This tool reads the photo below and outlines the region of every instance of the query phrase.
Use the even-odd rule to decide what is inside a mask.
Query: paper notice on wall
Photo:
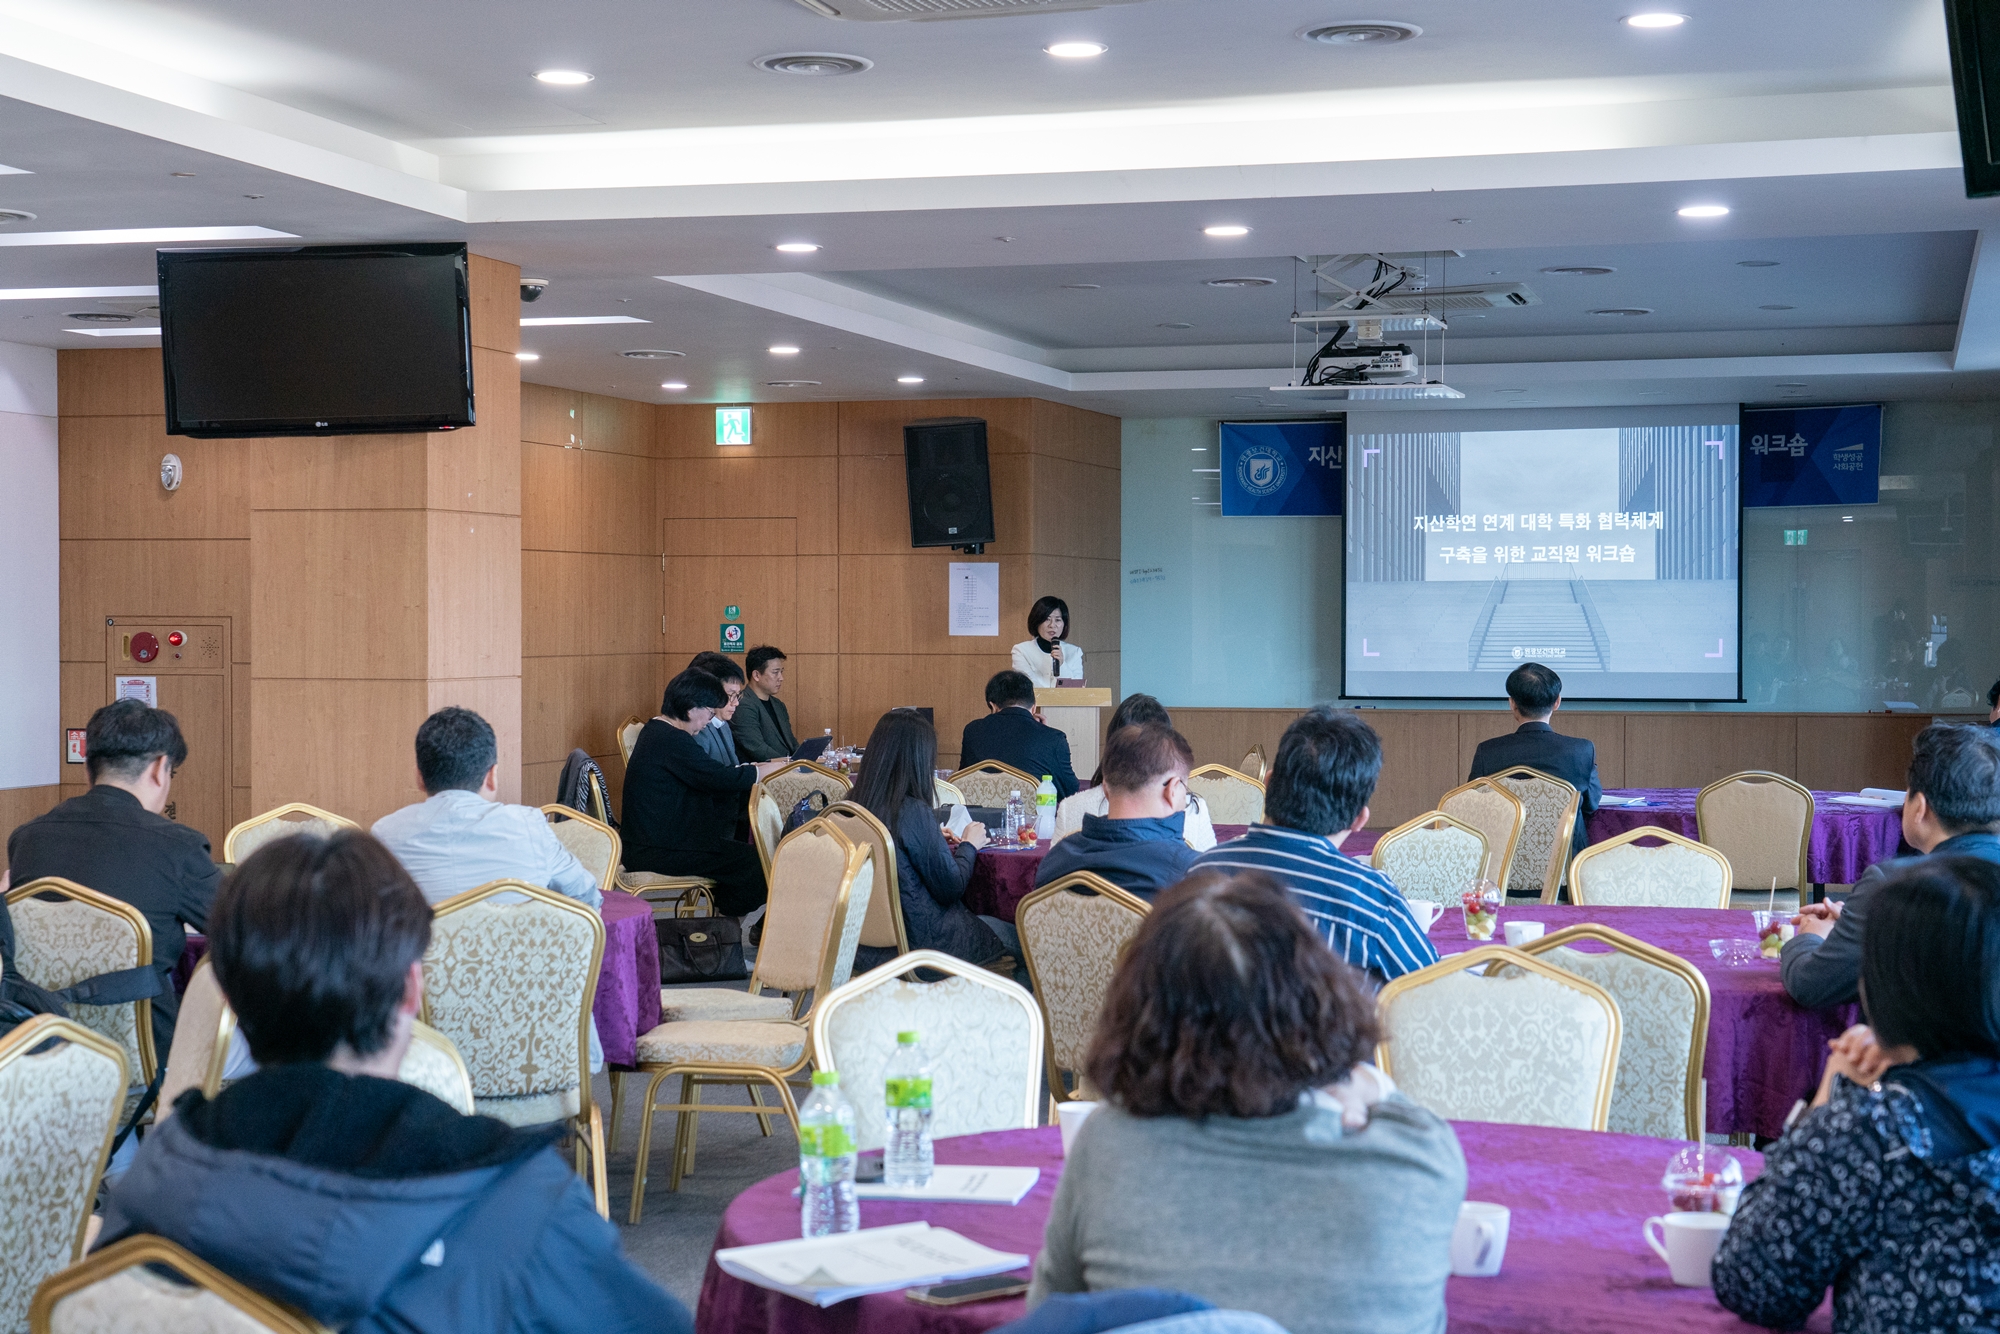
[[[953,636],[996,636],[1000,635],[1000,568],[998,562],[954,562],[949,565],[949,634]]]
[[[117,679],[115,696],[116,700],[135,699],[150,707],[157,707],[157,678],[153,676],[122,676]]]

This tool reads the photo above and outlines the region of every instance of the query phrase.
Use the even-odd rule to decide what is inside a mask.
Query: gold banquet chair
[[[874,869],[874,884],[858,944],[865,948],[893,948],[899,955],[910,950],[899,891],[896,847],[890,831],[871,811],[850,799],[832,804],[820,818],[834,824],[853,842],[867,846]]]
[[[1269,764],[1262,744],[1258,743],[1247,752],[1238,766],[1239,771],[1249,778],[1260,783],[1264,781],[1269,771]]]
[[[952,774],[948,782],[959,791],[966,805],[1004,809],[1012,792],[1019,790],[1032,807],[1041,779],[1015,767],[996,760],[988,760],[961,769]]]
[[[6,900],[16,934],[15,967],[26,980],[57,991],[101,974],[152,964],[151,926],[133,905],[56,877],[45,877],[8,890]],[[133,1106],[141,1090],[150,1085],[157,1069],[150,999],[108,1005],[70,1004],[72,1019],[108,1039],[122,1051],[133,1086]],[[45,894],[61,896],[51,901],[38,897]]]
[[[602,1116],[592,1100],[589,1042],[591,1016],[604,950],[604,926],[598,914],[573,899],[518,880],[498,880],[458,894],[436,905],[432,941],[424,961],[423,1020],[449,1039],[468,1068],[476,1111],[520,1127],[563,1121],[576,1138],[576,1168],[591,1186],[601,1215],[609,1218]],[[502,894],[520,896],[518,900],[494,902]]]
[[[1542,903],[1556,903],[1568,861],[1581,799],[1579,791],[1565,781],[1528,766],[1518,766],[1490,778],[1518,798],[1525,808],[1525,822],[1504,888],[1510,893],[1537,893]]]
[[[1377,997],[1385,1034],[1376,1060],[1410,1098],[1444,1118],[1586,1130],[1605,1130],[1618,1065],[1621,1025],[1617,1001],[1600,986],[1525,953],[1502,946],[1482,946],[1389,981]],[[1495,963],[1515,965],[1501,975],[1483,975]]]
[[[1058,1101],[1090,1096],[1085,1087],[1085,1060],[1117,961],[1151,909],[1146,901],[1094,873],[1080,870],[1030,893],[1015,908],[1024,959],[1045,1024],[1049,1091]]]
[[[934,807],[943,807],[968,804],[964,794],[955,784],[943,779],[934,779]]]
[[[222,863],[236,866],[267,843],[289,836],[305,833],[329,836],[343,829],[359,829],[357,822],[305,803],[296,802],[285,804],[245,820],[231,829],[224,839]]]
[[[129,1069],[122,1048],[81,1023],[51,1015],[38,1015],[24,1022],[0,1040],[0,1201],[0,1330],[22,1330],[38,1283],[82,1258],[94,1197],[125,1105]]]
[[[1526,821],[1526,807],[1513,792],[1490,779],[1476,779],[1449,790],[1438,802],[1438,810],[1479,831],[1485,836],[1488,852],[1483,878],[1503,887],[1508,883],[1513,862]]]
[[[1728,908],[1734,875],[1730,861],[1721,851],[1656,826],[1640,826],[1605,842],[1587,847],[1572,860],[1569,875],[1571,902],[1583,906],[1633,906],[1687,908]],[[1658,839],[1660,847],[1640,847],[1641,839]]]
[[[1488,863],[1488,844],[1484,833],[1440,811],[1430,811],[1385,833],[1372,851],[1370,865],[1386,874],[1405,899],[1418,899],[1450,908],[1460,907],[1463,892],[1474,884]]]
[[[771,872],[771,860],[787,819],[798,801],[817,791],[824,796],[828,805],[844,800],[851,786],[847,777],[810,761],[799,760],[754,784],[749,797],[749,821],[767,879]]]
[[[1722,778],[1701,789],[1695,801],[1699,841],[1723,853],[1733,870],[1735,889],[1766,891],[1772,887],[1804,891],[1809,882],[1808,861],[1816,803],[1809,789],[1786,776],[1764,771],[1745,771]]]
[[[446,1035],[419,1020],[413,1026],[411,1043],[399,1066],[397,1077],[399,1081],[419,1088],[451,1106],[465,1116],[479,1112],[469,1071],[455,1045]]]
[[[807,1021],[814,1007],[848,979],[875,884],[871,854],[829,821],[816,820],[785,836],[774,859],[764,931],[748,993],[710,990],[702,994],[733,998],[730,1003],[758,1002],[774,1011],[770,1016],[671,1018],[637,1039],[638,1070],[647,1076],[629,1218],[635,1226],[642,1216],[655,1112],[670,1111],[678,1117],[668,1188],[675,1191],[692,1164],[697,1117],[703,1112],[771,1114],[761,1100],[744,1107],[695,1101],[699,1089],[710,1084],[760,1084],[776,1089],[782,1110],[796,1133],[797,1109],[787,1080],[809,1064]],[[658,1103],[660,1084],[674,1074],[682,1077],[679,1102]],[[622,1101],[623,1073],[613,1075],[615,1100]],[[761,997],[765,988],[788,994],[789,999]],[[666,991],[682,1000],[694,993]]]
[[[918,950],[874,969],[833,992],[817,1008],[811,1022],[817,1065],[840,1072],[842,1092],[856,1109],[856,1145],[862,1149],[882,1148],[885,1138],[884,1072],[902,1031],[916,1030],[932,1068],[935,1112],[931,1131],[936,1138],[998,1130],[1031,1128],[1039,1123],[1044,1036],[1042,1014],[1025,989],[985,968],[936,951]],[[906,978],[919,968],[945,974],[941,981],[926,983]]]
[[[617,728],[617,743],[624,762],[628,767],[638,739],[647,721],[636,715],[629,715]]]
[[[609,895],[617,885],[617,877],[621,868],[622,844],[619,834],[607,824],[564,805],[552,804],[540,807],[559,842],[588,870],[598,877],[600,893]]]
[[[35,1294],[27,1325],[31,1334],[332,1334],[331,1329],[237,1281],[168,1240],[148,1234],[125,1238],[47,1280]]]
[[[1526,943],[1521,951],[1598,985],[1617,1001],[1622,1030],[1615,1083],[1606,1128],[1614,1132],[1700,1142],[1705,1132],[1705,1084],[1702,1074],[1711,1005],[1711,993],[1702,972],[1678,956],[1598,924],[1580,924]],[[1609,953],[1586,953],[1569,947],[1580,940],[1610,946]]]
[[[1243,825],[1261,823],[1263,819],[1265,786],[1262,782],[1221,764],[1210,764],[1197,767],[1190,773],[1187,783],[1189,790],[1207,802],[1212,823]]]
[[[182,996],[158,1098],[156,1120],[163,1120],[172,1114],[174,1101],[190,1088],[200,1088],[211,1098],[221,1090],[229,1050],[236,1027],[235,1016],[219,986],[210,960],[204,957],[196,967]]]

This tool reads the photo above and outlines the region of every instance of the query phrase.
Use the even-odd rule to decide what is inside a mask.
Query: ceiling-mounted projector
[[[854,21],[903,21],[987,17],[1079,11],[1121,4],[1140,3],[1144,0],[796,0],[800,5],[824,17]]]

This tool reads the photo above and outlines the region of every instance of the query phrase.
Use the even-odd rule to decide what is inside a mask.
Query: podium
[[[1111,689],[1099,687],[1053,687],[1036,689],[1036,699],[1043,721],[1063,732],[1069,740],[1072,767],[1080,782],[1085,781],[1099,768],[1103,715],[1114,704]]]

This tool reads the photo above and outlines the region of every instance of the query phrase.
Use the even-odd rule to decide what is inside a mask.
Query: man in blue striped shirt
[[[1191,872],[1263,870],[1276,876],[1336,954],[1381,982],[1437,962],[1438,953],[1387,876],[1338,850],[1349,834],[1365,827],[1381,764],[1381,747],[1376,733],[1354,713],[1322,705],[1301,716],[1285,731],[1266,782],[1265,823],[1252,825],[1243,837],[1219,845],[1197,858]]]

